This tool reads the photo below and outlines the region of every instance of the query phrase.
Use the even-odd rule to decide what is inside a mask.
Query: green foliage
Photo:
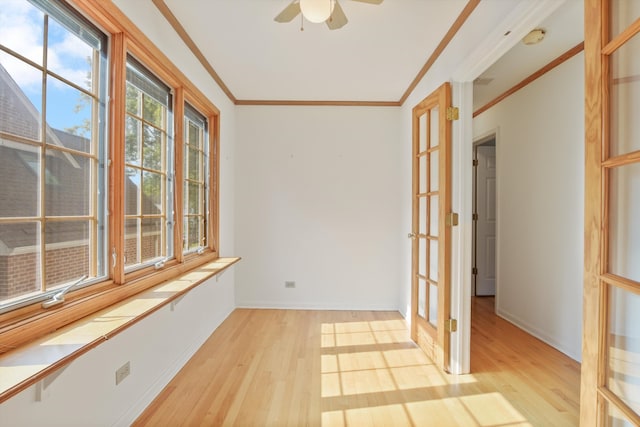
[[[163,161],[166,142],[164,134],[160,129],[164,129],[166,109],[163,105],[147,95],[135,86],[127,83],[126,92],[126,107],[127,115],[125,119],[125,160],[130,166],[142,167],[160,172],[164,170]],[[149,214],[158,213],[162,204],[162,179],[159,173],[143,172],[142,183],[136,182],[141,188],[143,197],[143,205],[149,203],[153,205],[153,209],[149,206],[145,207],[143,214]]]

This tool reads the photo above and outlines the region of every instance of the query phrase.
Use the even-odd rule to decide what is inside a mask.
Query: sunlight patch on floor
[[[323,399],[322,427],[377,425],[402,426],[457,426],[502,427],[530,426],[527,420],[498,392],[484,393],[479,388],[471,389],[477,381],[473,375],[451,376],[443,373],[433,363],[410,339],[405,324],[401,321],[326,323],[321,326],[321,395]],[[384,350],[371,350],[371,346],[381,346]]]
[[[322,415],[322,427],[371,426],[390,426],[399,427],[412,425],[403,405],[399,404],[385,406],[371,407],[325,412]]]

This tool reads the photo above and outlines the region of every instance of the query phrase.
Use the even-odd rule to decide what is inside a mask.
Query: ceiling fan
[[[302,16],[310,22],[318,23],[325,22],[330,30],[339,29],[348,23],[348,20],[338,1],[339,0],[293,0],[290,4],[281,11],[274,19],[276,22],[283,23],[291,22],[297,16],[302,13]],[[366,3],[378,5],[384,0],[351,0]]]

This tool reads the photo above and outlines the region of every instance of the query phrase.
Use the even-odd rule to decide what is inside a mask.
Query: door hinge
[[[472,269],[472,273],[473,275],[477,275],[478,274],[478,270],[477,267],[473,267]]]
[[[448,319],[445,323],[445,330],[448,332],[456,332],[457,330],[457,320],[455,319]]]
[[[459,111],[458,107],[455,107],[451,106],[446,108],[446,117],[448,121],[452,121],[460,119],[459,118]]]
[[[474,159],[473,162],[473,166],[477,166],[479,165],[479,161],[476,159]]]
[[[451,212],[447,214],[446,219],[446,226],[449,227],[457,226],[459,222],[459,217],[457,213]]]
[[[477,221],[479,219],[479,215],[476,213],[475,212],[472,216],[472,220]]]

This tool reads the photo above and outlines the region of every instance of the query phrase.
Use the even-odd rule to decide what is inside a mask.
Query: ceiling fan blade
[[[380,4],[384,1],[382,0],[352,0],[355,1],[366,3],[379,5]]]
[[[301,10],[300,8],[300,4],[298,0],[295,0],[282,10],[273,20],[277,22],[284,23],[292,21],[296,16],[300,14]]]
[[[345,14],[338,1],[336,1],[334,7],[332,14],[329,19],[327,19],[326,23],[329,29],[333,30],[341,28],[349,22]]]

